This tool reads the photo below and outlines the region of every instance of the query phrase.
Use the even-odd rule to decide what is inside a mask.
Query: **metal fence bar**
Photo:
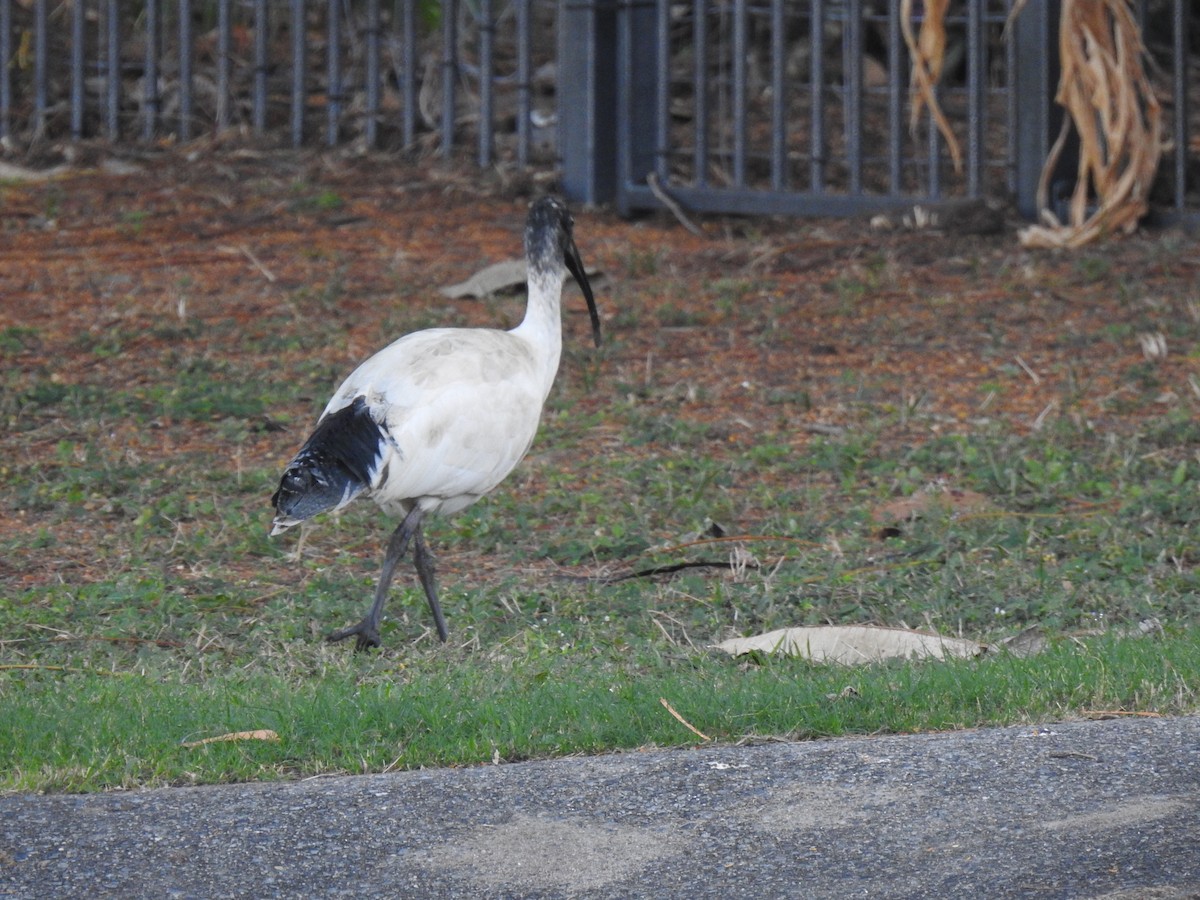
[[[340,5],[339,0],[328,0],[326,29],[327,35],[327,84],[326,89],[327,131],[326,142],[328,146],[335,146],[339,140],[341,110],[343,95],[341,64]]]
[[[557,152],[561,159],[561,181],[569,196],[590,204],[614,200],[621,209],[620,182],[628,171],[627,91],[633,74],[620,66],[625,57],[626,23],[631,17],[613,3],[599,4],[591,0],[565,0],[560,4],[555,39],[557,63]]]
[[[292,65],[290,120],[291,143],[294,149],[300,147],[303,142],[306,93],[305,83],[306,67],[306,50],[305,29],[306,15],[305,0],[291,0],[290,32]]]
[[[929,174],[927,190],[930,198],[939,198],[941,194],[941,185],[942,143],[940,133],[931,116],[926,130],[927,138],[927,163]],[[940,91],[935,84],[934,93],[941,103]]]
[[[517,166],[522,169],[528,168],[531,139],[532,109],[532,53],[530,29],[531,19],[531,0],[516,0],[517,53]]]
[[[154,136],[159,110],[159,77],[158,64],[159,60],[158,41],[160,10],[158,0],[146,0],[144,9],[145,17],[143,37],[144,43],[144,61],[142,99],[143,108],[142,135],[143,140],[150,141]]]
[[[45,130],[47,106],[47,17],[46,0],[34,0],[34,30],[35,132],[40,134]]]
[[[85,3],[81,0],[73,5],[71,17],[70,86],[70,132],[73,140],[80,140],[83,136],[84,107],[85,103],[84,60],[85,24],[87,11]]]
[[[104,20],[106,31],[106,130],[108,138],[114,141],[119,138],[119,116],[121,92],[120,27],[118,0],[107,0]]]
[[[479,0],[479,16],[477,22],[479,37],[479,87],[480,107],[478,131],[478,162],[480,167],[489,167],[493,161],[493,137],[492,133],[494,93],[494,47],[495,27],[492,0]]]
[[[707,185],[709,152],[708,137],[708,88],[707,65],[708,37],[706,0],[693,0],[693,68],[692,89],[694,108],[694,183],[699,186]]]
[[[194,76],[193,69],[193,37],[191,0],[178,0],[179,20],[179,72],[180,94],[179,121],[179,139],[183,142],[190,141],[193,111]]]
[[[1175,62],[1174,77],[1172,89],[1174,110],[1174,207],[1180,213],[1185,209],[1188,184],[1187,160],[1189,147],[1188,120],[1188,74],[1189,23],[1184,0],[1174,0],[1172,9],[1173,27],[1173,57]]]
[[[364,139],[367,147],[374,148],[377,142],[380,106],[380,13],[379,0],[368,0],[367,7],[365,81],[366,106],[364,128]]]
[[[616,173],[618,183],[628,187],[645,184],[648,175],[657,173],[658,159],[657,134],[658,91],[662,90],[658,57],[666,49],[659,45],[657,23],[658,16],[656,0],[633,0],[622,7],[624,14],[618,17],[616,81],[618,89],[617,96],[620,113],[614,122],[617,141]]]
[[[254,7],[254,70],[252,120],[253,127],[256,133],[261,134],[265,131],[267,119],[267,94],[269,70],[268,53],[268,0],[256,0]]]
[[[986,113],[984,89],[988,62],[986,42],[984,40],[985,0],[967,0],[967,33],[966,42],[967,64],[967,100],[968,104],[967,129],[967,196],[979,197],[982,187],[984,162],[983,155],[985,120]]]
[[[12,84],[12,11],[11,0],[0,0],[0,51],[0,137],[6,137],[10,134],[11,124],[11,112],[13,103]]]
[[[862,146],[863,114],[863,40],[861,24],[862,0],[849,0],[846,11],[847,20],[844,27],[844,47],[843,66],[845,73],[843,105],[845,121],[844,126],[849,183],[849,191],[853,196],[862,193],[863,181],[863,150]]]
[[[1018,130],[1017,126],[1018,108],[1018,92],[1016,88],[1015,75],[1017,63],[1017,41],[1014,34],[1009,34],[1004,42],[1005,52],[1005,65],[1006,85],[1005,108],[1007,139],[1006,189],[1009,195],[1016,195],[1018,182],[1017,162],[1018,158]]]
[[[636,31],[634,25],[640,11],[634,6],[616,16],[616,63],[611,72],[618,82],[615,114],[610,117],[616,133],[616,175],[618,208],[623,216],[631,213],[631,206],[625,203],[635,179],[634,155],[639,142],[635,142],[634,120],[638,109],[645,110],[645,104],[634,102],[642,87],[638,80],[643,76],[642,70],[634,68]],[[599,130],[604,124],[602,120],[595,123],[597,127],[593,137],[603,133]],[[568,52],[561,54],[568,59],[584,54]],[[563,48],[573,48],[569,33]],[[586,50],[596,49],[595,40]]]
[[[231,102],[230,91],[231,69],[231,35],[230,0],[219,0],[217,8],[218,14],[216,101],[216,127],[219,132],[227,130],[231,124]]]
[[[416,85],[416,0],[402,0],[401,8],[402,30],[402,58],[401,63],[403,108],[402,113],[402,139],[404,147],[411,147],[415,141],[417,96]]]
[[[659,50],[657,61],[657,88],[655,100],[654,171],[661,183],[668,179],[668,155],[670,144],[670,98],[671,94],[670,43],[670,0],[657,0],[656,7],[655,25]]]
[[[901,194],[903,187],[903,107],[904,91],[901,74],[905,69],[906,57],[902,34],[898,3],[890,3],[888,10],[887,22],[888,74],[887,94],[888,100],[888,177],[889,191],[894,194]]]
[[[810,43],[812,50],[810,57],[811,102],[810,115],[811,130],[810,145],[810,189],[814,194],[824,191],[825,124],[824,117],[824,66],[823,53],[825,9],[823,0],[811,0]]]
[[[1019,212],[1028,218],[1036,218],[1040,213],[1036,200],[1044,166],[1053,136],[1061,119],[1052,101],[1057,82],[1058,50],[1050,2],[1030,2],[1017,18],[1013,27],[1014,63],[1010,71],[1010,91],[1014,105],[1012,127],[1017,150],[1012,156],[1016,182],[1014,192]]]
[[[785,49],[785,28],[783,0],[772,0],[770,10],[771,32],[771,130],[772,134],[771,149],[771,185],[773,190],[782,191],[788,182],[786,148],[788,131],[786,115]]]
[[[732,83],[732,155],[732,180],[736,187],[744,187],[746,178],[746,130],[747,112],[746,108],[747,94],[747,15],[746,0],[734,0],[733,8]]]
[[[445,0],[442,9],[443,22],[442,75],[442,156],[449,160],[453,151],[456,114],[457,46],[457,27],[458,5],[457,0]]]

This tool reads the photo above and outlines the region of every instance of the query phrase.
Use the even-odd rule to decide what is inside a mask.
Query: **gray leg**
[[[344,640],[352,635],[356,635],[356,650],[363,651],[381,644],[378,629],[388,590],[395,573],[396,566],[406,553],[410,539],[417,535],[417,547],[421,546],[420,528],[425,513],[418,507],[413,507],[393,533],[387,545],[382,572],[375,593],[373,604],[366,617],[356,625],[330,634],[326,640],[333,642]],[[421,581],[424,585],[424,574]]]
[[[434,572],[433,559],[426,546],[421,529],[418,525],[414,538],[414,563],[429,603],[441,641],[445,643],[448,639],[448,632],[446,624],[437,596]]]

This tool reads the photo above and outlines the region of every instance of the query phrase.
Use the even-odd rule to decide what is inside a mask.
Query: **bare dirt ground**
[[[606,210],[577,210],[576,238],[586,262],[604,273],[596,284],[609,345],[578,404],[602,413],[616,398],[627,398],[714,426],[713,453],[754,442],[766,433],[797,447],[821,435],[885,420],[881,440],[911,443],[1000,421],[1019,431],[1048,427],[1064,417],[1102,432],[1132,432],[1169,413],[1193,417],[1200,399],[1200,241],[1179,231],[1144,232],[1076,253],[1030,252],[1017,245],[1014,222],[994,235],[873,229],[867,222],[710,218],[697,238],[666,214],[627,221]],[[195,159],[166,154],[74,171],[54,179],[1,186],[0,329],[7,392],[26,391],[38,383],[147,389],[183,357],[252,356],[263,375],[323,355],[330,387],[360,359],[394,338],[398,309],[421,324],[513,325],[521,311],[521,298],[449,301],[436,291],[492,262],[516,256],[528,199],[545,188],[535,180],[372,158],[243,153]],[[71,425],[58,420],[6,428],[0,452],[10,463],[51,454]],[[9,584],[35,586],[69,563],[87,574],[87,534],[58,541],[55,560],[6,564]],[[238,465],[278,467],[294,449],[295,435],[263,426],[241,447]],[[159,423],[165,450],[188,446],[228,457],[218,432],[200,422]],[[0,508],[0,530],[32,534],[47,524],[34,513]],[[586,347],[587,321],[582,303],[569,300],[567,346]],[[263,352],[281,321],[311,339]],[[146,422],[109,422],[113,442],[145,437]],[[9,416],[38,416],[37,408],[8,406]]]

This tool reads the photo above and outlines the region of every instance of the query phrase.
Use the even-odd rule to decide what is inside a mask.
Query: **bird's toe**
[[[355,644],[356,651],[361,652],[381,646],[381,640],[377,629],[369,622],[365,620],[354,626],[330,633],[325,640],[329,642],[339,642],[352,636],[356,637]]]
[[[373,648],[377,648],[381,646],[381,640],[376,631],[366,632],[364,631],[357,636],[355,648],[357,652],[364,652]]]

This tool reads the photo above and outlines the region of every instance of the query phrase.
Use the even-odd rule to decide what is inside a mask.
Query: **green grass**
[[[87,522],[91,574],[23,589],[11,578],[0,601],[0,790],[89,790],[145,784],[181,784],[481,762],[698,741],[661,706],[661,697],[715,741],[958,728],[1070,716],[1097,709],[1170,713],[1197,709],[1200,645],[1193,522],[1200,520],[1200,468],[1180,443],[1191,423],[1166,417],[1134,438],[1108,438],[1065,425],[1031,437],[987,429],[910,446],[885,442],[882,430],[815,440],[798,452],[782,433],[714,454],[711,427],[629,406],[609,417],[625,438],[614,448],[576,463],[598,423],[593,415],[554,404],[534,454],[509,485],[459,517],[434,523],[429,537],[442,556],[442,590],[454,640],[444,648],[431,639],[425,603],[405,571],[389,606],[382,652],[364,655],[320,641],[325,632],[360,617],[372,589],[387,524],[365,503],[313,530],[301,561],[287,559],[296,542],[267,540],[268,503],[278,466],[231,454],[264,440],[257,426],[272,392],[305,392],[305,384],[259,386],[225,366],[192,365],[172,384],[125,394],[28,387],[15,403],[50,420],[90,410],[95,420],[57,439],[50,454],[7,465],[4,502],[44,526],[0,539],[0,555],[28,566],[73,550],[64,535]],[[994,653],[976,660],[845,669],[777,659],[730,660],[706,647],[718,639],[792,624],[863,623],[916,626],[993,641],[1035,624],[1057,636],[1048,652],[1024,660]],[[934,512],[882,540],[870,511],[889,499],[914,493],[936,477],[987,496],[989,510],[960,516]],[[739,572],[691,568],[669,579],[633,579],[607,584],[574,576],[690,560],[727,561],[728,543],[666,549],[714,521],[752,535],[742,545],[762,564]],[[103,430],[117,414],[152,422],[167,414],[176,422],[113,442]],[[183,747],[185,741],[262,727],[282,739]],[[151,446],[183,428],[215,447],[154,454]],[[1114,632],[1151,616],[1167,625],[1159,637],[1120,638]]]
[[[147,664],[128,668],[7,671],[6,728],[0,735],[6,790],[72,790],[290,777],[333,772],[367,772],[398,767],[467,764],[623,748],[696,744],[699,740],[664,710],[662,698],[712,740],[940,730],[1069,716],[1080,710],[1147,709],[1169,712],[1194,708],[1200,664],[1193,637],[1178,634],[1153,642],[1107,638],[1060,642],[1033,661],[1000,654],[975,660],[919,665],[901,663],[850,669],[774,659],[744,665],[704,653],[668,654],[622,647],[622,627],[591,628],[592,646],[565,650],[534,635],[483,656],[460,650],[419,652],[407,660],[352,658],[343,653],[302,651],[308,669],[294,670],[296,651],[277,649],[251,670],[226,666],[209,675],[195,650],[184,654],[195,670],[164,677]],[[272,729],[281,739],[183,746],[206,737],[253,729]],[[280,672],[280,651],[291,657]]]

